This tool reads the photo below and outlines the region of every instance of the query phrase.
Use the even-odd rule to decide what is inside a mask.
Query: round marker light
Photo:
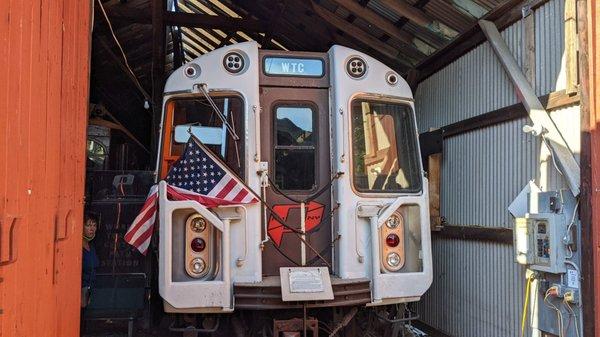
[[[400,221],[399,217],[395,214],[394,214],[390,216],[386,222],[386,226],[391,229],[393,229],[397,228],[400,223]]]
[[[201,238],[194,238],[191,242],[191,247],[193,251],[198,253],[203,251],[204,250],[206,246],[205,241]]]
[[[191,220],[190,225],[192,231],[199,233],[203,232],[206,228],[206,221],[204,218],[200,217],[196,217]]]
[[[400,257],[397,253],[393,252],[387,255],[387,264],[392,267],[396,267],[399,266],[400,262]]]
[[[386,244],[390,247],[395,247],[399,245],[400,240],[397,234],[389,234],[386,238]]]
[[[190,264],[192,272],[199,274],[203,272],[205,270],[206,266],[205,261],[200,258],[195,258],[197,259],[193,259]]]

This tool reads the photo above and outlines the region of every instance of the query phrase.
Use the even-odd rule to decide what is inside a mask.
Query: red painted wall
[[[89,83],[91,0],[0,0],[0,279],[0,336],[79,336],[81,240],[85,165],[85,146]]]

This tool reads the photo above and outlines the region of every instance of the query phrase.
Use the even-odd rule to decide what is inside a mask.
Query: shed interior
[[[497,27],[514,58],[578,161],[581,155],[580,73],[578,69],[578,38],[576,0],[177,0],[94,0],[88,144],[88,171],[131,171],[149,186],[153,177],[143,173],[154,169],[157,125],[161,107],[163,83],[173,70],[201,55],[226,45],[253,40],[264,49],[325,52],[334,44],[344,45],[375,57],[402,75],[413,89],[423,160],[430,179],[430,203],[433,243],[434,279],[432,287],[413,308],[420,315],[419,326],[433,336],[519,336],[528,277],[525,267],[515,262],[513,239],[514,219],[507,207],[531,180],[542,190],[569,194],[569,185],[543,140],[521,129],[530,122],[522,98],[479,25],[480,20],[490,21]],[[527,329],[527,336],[592,336],[593,316],[585,301],[572,312],[563,308],[564,334],[558,330],[556,312],[540,302],[539,313],[531,316],[538,329]],[[88,206],[100,211],[109,201],[134,196],[121,204],[123,217],[133,217],[146,192],[143,188],[123,191],[111,196],[102,186],[110,186],[113,175],[89,174],[86,192]],[[106,254],[105,272],[114,272],[115,268],[143,273],[151,268],[150,262],[129,252],[117,265],[115,254]],[[586,246],[585,229],[574,219],[577,236],[576,252],[578,264]],[[590,285],[583,280],[579,289],[584,295],[590,292]],[[106,219],[107,227],[126,223],[118,219]],[[103,140],[105,128],[111,129],[110,145]],[[105,248],[117,247],[107,233]],[[534,282],[532,286],[539,289],[543,284]]]

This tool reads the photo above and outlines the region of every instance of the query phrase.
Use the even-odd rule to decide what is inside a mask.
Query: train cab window
[[[161,176],[165,176],[170,166],[183,152],[185,145],[189,138],[190,131],[216,154],[220,156],[231,169],[243,178],[244,148],[244,110],[243,100],[236,96],[217,96],[212,98],[217,107],[226,117],[228,122],[240,139],[235,141],[208,101],[204,97],[182,98],[174,99],[167,104],[165,143],[163,149],[163,169],[161,169]]]
[[[422,186],[417,145],[417,137],[410,105],[385,101],[362,99],[354,99],[351,105],[352,131],[352,151],[353,183],[356,190],[362,192],[406,193],[411,192],[419,192]]]
[[[279,189],[286,190],[311,190],[316,186],[315,176],[316,137],[315,130],[315,111],[312,106],[304,105],[280,105],[275,108],[275,173],[275,183]]]

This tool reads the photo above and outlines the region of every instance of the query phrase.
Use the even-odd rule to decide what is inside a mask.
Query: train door
[[[300,202],[304,202],[306,241],[311,247],[303,245],[297,234],[279,223],[271,214],[267,215],[267,229],[271,242],[265,246],[263,253],[263,275],[279,275],[279,267],[300,265],[313,266],[325,266],[331,263],[332,255],[331,198],[330,185],[331,181],[328,88],[325,72],[326,59],[323,60],[322,78],[294,76],[288,73],[280,78],[271,76],[261,73],[260,102],[262,108],[261,117],[261,146],[262,160],[269,163],[269,176],[270,182],[266,192],[266,201],[280,217],[290,226],[300,230],[302,211]],[[268,58],[262,56],[263,63]]]

